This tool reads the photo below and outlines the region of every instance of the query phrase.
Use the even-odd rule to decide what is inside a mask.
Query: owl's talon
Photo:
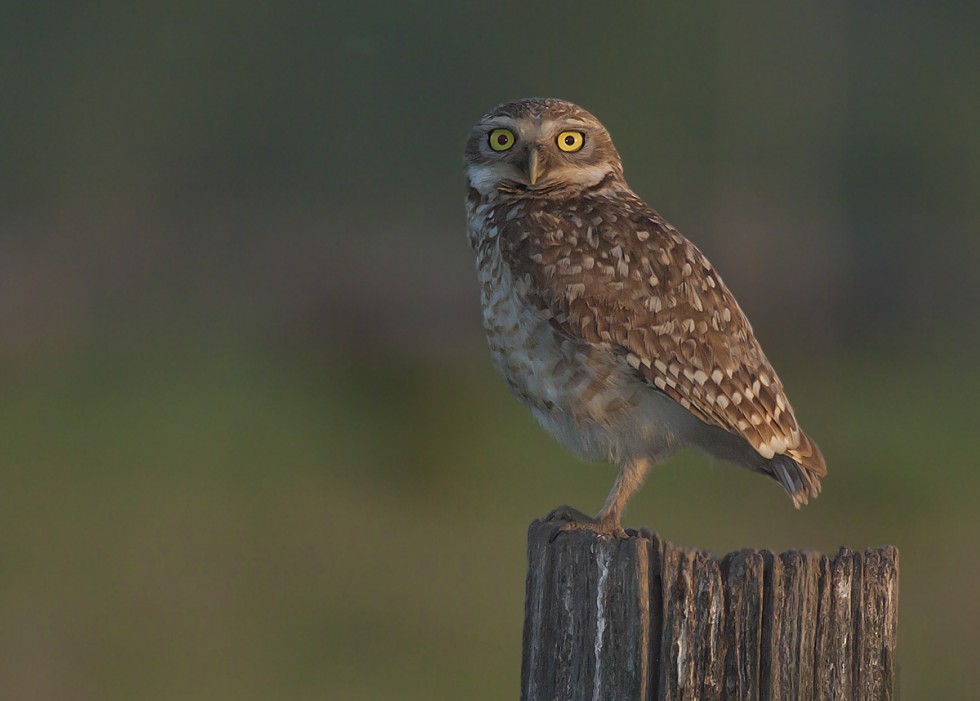
[[[584,513],[573,507],[567,505],[563,505],[554,509],[545,517],[544,521],[558,521],[579,522],[594,520]]]
[[[565,523],[557,529],[550,539],[552,543],[561,533],[573,531],[582,531],[594,533],[598,536],[611,538],[628,539],[630,536],[622,527],[620,523],[609,520],[598,520],[593,518],[585,517],[584,519],[569,521]]]
[[[591,520],[584,522],[579,521],[566,523],[558,530],[563,531],[583,531],[595,533],[600,536],[613,537],[621,539],[628,539],[629,536],[619,523],[615,523]]]

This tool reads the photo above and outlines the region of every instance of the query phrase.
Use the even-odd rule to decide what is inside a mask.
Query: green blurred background
[[[976,3],[710,3],[658,4],[397,2],[206,2],[3,3],[0,16],[0,699],[501,699],[518,697],[526,525],[562,502],[595,511],[613,480],[615,467],[577,463],[540,430],[495,376],[482,338],[472,257],[464,238],[462,146],[470,126],[495,103],[531,95],[564,96],[595,112],[615,136],[631,185],[708,254],[740,299],[831,468],[821,499],[797,513],[776,484],[692,454],[657,469],[627,514],[627,525],[648,525],[676,543],[713,549],[899,546],[902,558],[899,678],[903,698],[973,699],[980,684],[977,427],[980,180],[980,6]]]

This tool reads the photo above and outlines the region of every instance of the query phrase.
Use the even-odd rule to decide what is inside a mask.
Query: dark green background
[[[979,684],[977,431],[980,228],[980,5],[973,3],[709,3],[659,4],[391,2],[342,5],[307,2],[39,3],[0,6],[0,697],[29,699],[500,699],[518,696],[526,525],[563,502],[591,511],[600,506],[616,469],[576,462],[536,426],[495,375],[482,339],[473,262],[464,238],[462,145],[471,125],[497,102],[536,94],[569,98],[594,112],[612,130],[633,187],[706,252],[736,293],[789,390],[798,415],[826,452],[830,471],[821,498],[799,513],[775,484],[691,453],[657,469],[626,515],[627,525],[649,525],[679,544],[715,549],[898,546],[902,557],[899,674],[903,698],[972,699]]]

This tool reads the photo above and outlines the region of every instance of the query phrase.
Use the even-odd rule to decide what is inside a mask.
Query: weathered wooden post
[[[574,530],[554,537],[563,522],[543,520],[530,524],[522,670],[522,701],[750,701],[870,701],[894,699],[894,658],[897,636],[898,551],[892,546],[855,553],[843,547],[834,558],[810,552],[737,551],[719,559],[709,553],[675,546],[644,530],[623,541]]]

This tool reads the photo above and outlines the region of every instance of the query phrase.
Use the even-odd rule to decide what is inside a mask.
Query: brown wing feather
[[[529,296],[564,334],[588,343],[607,345],[651,384],[703,420],[744,438],[765,458],[785,453],[818,475],[827,473],[821,454],[798,426],[780,381],[754,337],[750,325],[729,290],[701,252],[634,195],[625,192],[618,199],[585,197],[556,210],[526,202],[521,216],[501,227],[500,250],[517,277],[525,277]],[[537,234],[531,237],[520,221],[527,216],[533,217]]]

